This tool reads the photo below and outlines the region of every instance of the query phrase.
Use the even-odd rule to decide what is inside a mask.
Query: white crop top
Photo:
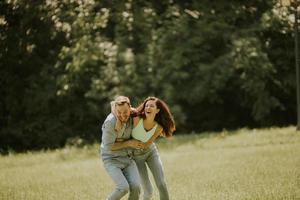
[[[147,131],[144,128],[143,123],[143,119],[141,118],[136,126],[132,130],[132,137],[137,140],[144,142],[146,142],[153,136],[155,132],[157,127],[157,122],[156,124],[151,130]]]

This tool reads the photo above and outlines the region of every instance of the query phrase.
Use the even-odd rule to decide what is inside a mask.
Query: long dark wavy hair
[[[145,111],[145,107],[146,103],[150,100],[153,100],[156,104],[157,108],[161,110],[156,114],[156,115],[154,120],[160,125],[162,126],[163,130],[162,136],[167,137],[171,137],[176,128],[175,122],[173,116],[170,111],[168,106],[165,102],[160,99],[156,97],[149,97],[145,99],[143,103],[142,103],[136,108],[137,114],[137,116],[139,116],[143,118],[144,119],[146,118]]]

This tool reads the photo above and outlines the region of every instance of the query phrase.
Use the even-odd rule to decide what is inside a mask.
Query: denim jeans
[[[150,170],[152,174],[159,192],[160,198],[160,200],[169,200],[169,195],[164,175],[162,163],[157,149],[154,143],[148,149],[142,150],[134,150],[134,159],[138,168],[139,174],[140,174],[143,191],[143,200],[150,200],[153,194],[153,188],[148,175],[147,167],[147,165]]]
[[[117,160],[111,159],[105,159],[104,161],[103,159],[104,166],[106,170],[112,179],[116,186],[113,192],[109,195],[108,200],[119,200],[129,192],[129,196],[128,199],[131,200],[137,200],[139,199],[140,191],[140,178],[139,176],[137,167],[135,163],[132,159],[128,159],[128,162],[126,163],[121,162]]]

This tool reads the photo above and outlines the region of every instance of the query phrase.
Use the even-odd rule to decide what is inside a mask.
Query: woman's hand
[[[130,106],[130,112],[133,117],[136,117],[138,114],[138,110],[135,108]]]
[[[111,113],[113,113],[115,117],[117,117],[116,112],[115,105],[115,101],[111,101],[110,103],[111,107]]]

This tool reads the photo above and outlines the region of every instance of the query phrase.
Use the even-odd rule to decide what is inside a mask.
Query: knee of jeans
[[[153,195],[153,188],[151,187],[147,187],[149,188],[144,188],[144,199],[151,199],[151,198]]]
[[[165,181],[163,180],[162,180],[158,182],[157,185],[158,188],[166,188],[167,186]]]
[[[153,193],[154,192],[148,193],[144,192],[143,196],[143,200],[148,200],[152,199]]]
[[[140,193],[140,185],[138,184],[131,184],[130,187],[130,191],[136,192]]]

